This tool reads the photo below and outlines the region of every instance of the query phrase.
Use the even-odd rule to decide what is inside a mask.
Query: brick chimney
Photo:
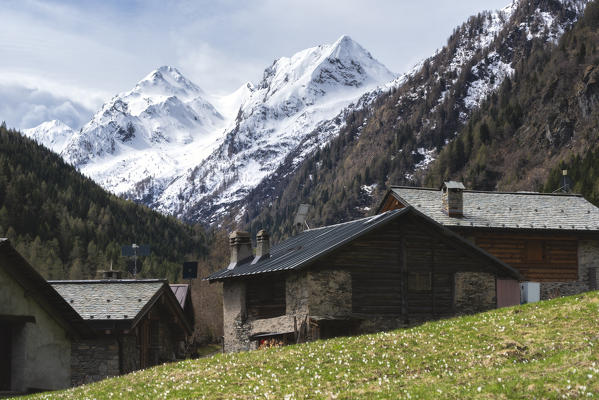
[[[231,254],[230,263],[227,269],[232,269],[239,265],[241,265],[248,261],[252,256],[252,249],[249,232],[241,231],[235,231],[229,235],[229,242],[231,250]]]
[[[257,233],[256,240],[257,244],[256,251],[256,255],[252,263],[252,265],[262,260],[270,257],[270,245],[269,234],[265,230],[261,230]]]
[[[444,183],[442,190],[442,201],[443,211],[450,217],[463,217],[463,191],[465,187],[462,182],[450,181]]]

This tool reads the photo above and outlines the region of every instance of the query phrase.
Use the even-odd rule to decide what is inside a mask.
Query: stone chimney
[[[122,278],[122,272],[120,271],[111,270],[107,271],[102,271],[102,279],[109,280],[118,280]]]
[[[463,217],[463,191],[465,187],[462,182],[450,181],[444,183],[442,190],[442,201],[443,211],[450,217]]]
[[[229,235],[229,242],[231,250],[231,254],[230,263],[227,269],[232,269],[239,265],[241,265],[248,261],[252,256],[252,249],[249,232],[241,231],[235,231]]]
[[[270,245],[269,234],[265,230],[261,230],[257,233],[256,240],[257,244],[256,251],[256,255],[252,263],[252,265],[262,260],[270,257]]]
[[[122,271],[118,270],[113,270],[112,265],[112,261],[109,270],[98,270],[96,274],[96,279],[111,280],[117,280],[122,279]]]

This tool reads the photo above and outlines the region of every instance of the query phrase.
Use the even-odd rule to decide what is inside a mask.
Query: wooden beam
[[[402,229],[400,241],[400,259],[401,283],[401,311],[402,317],[407,324],[408,321],[408,299],[407,293],[408,287],[407,283],[408,277],[407,254],[405,233]]]

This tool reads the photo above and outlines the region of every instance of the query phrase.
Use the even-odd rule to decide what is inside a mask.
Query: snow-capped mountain
[[[393,79],[395,75],[375,59],[357,43],[347,36],[343,36],[331,45],[324,45],[304,50],[290,57],[280,58],[264,71],[263,80],[255,87],[246,84],[247,90],[235,97],[246,97],[241,103],[233,125],[227,130],[222,142],[211,154],[194,169],[178,177],[161,192],[155,185],[144,181],[129,196],[135,199],[142,199],[161,211],[179,216],[187,214],[189,210],[201,203],[203,207],[220,208],[213,217],[217,217],[226,210],[226,206],[241,199],[266,176],[270,174],[291,151],[322,121],[334,117],[341,110],[366,92]]]
[[[358,137],[371,120],[377,108],[386,107],[388,118],[380,129],[412,135],[398,154],[388,156],[402,167],[402,179],[409,183],[435,159],[438,151],[452,140],[474,110],[513,73],[513,65],[529,56],[534,43],[555,43],[581,14],[588,0],[518,0],[499,11],[481,13],[454,30],[446,46],[402,76],[394,75],[347,35],[332,44],[317,46],[277,60],[266,71],[258,84],[247,83],[228,96],[210,96],[172,67],[162,67],[148,75],[130,91],[118,95],[106,103],[79,132],[64,133],[63,140],[53,139],[52,129],[35,128],[27,133],[57,151],[86,174],[109,190],[167,213],[190,221],[215,222],[231,211],[239,216],[243,212],[230,206],[236,205],[256,211],[268,198],[279,197],[293,173],[318,149],[328,143],[350,124]]]
[[[283,160],[278,168],[251,191],[231,212],[238,220],[257,226],[267,221],[271,232],[286,231],[300,202],[314,205],[313,224],[327,224],[346,218],[358,218],[371,211],[388,184],[425,185],[429,167],[434,165],[440,151],[454,140],[472,115],[501,85],[519,63],[525,63],[535,49],[554,46],[562,35],[572,27],[584,11],[588,0],[517,0],[497,12],[482,12],[455,29],[444,47],[403,75],[391,82],[363,95],[359,100],[341,111],[335,118],[322,122]],[[323,198],[335,196],[335,204],[344,204],[342,211],[323,202]],[[318,149],[330,142],[335,158]],[[192,215],[210,216],[210,211],[197,208]],[[335,221],[325,218],[335,214]],[[352,190],[359,184],[362,190]]]
[[[71,136],[60,152],[64,158],[107,189],[119,194],[129,190],[139,181],[150,179],[160,182],[168,181],[183,171],[196,165],[199,160],[209,154],[226,125],[226,120],[207,99],[203,91],[196,85],[183,76],[175,67],[163,66],[152,72],[144,78],[130,91],[116,95],[102,107],[82,129]]]
[[[56,153],[60,153],[69,139],[74,133],[73,129],[63,122],[58,120],[50,120],[42,123],[34,128],[26,129],[22,131],[23,134],[48,148]]]

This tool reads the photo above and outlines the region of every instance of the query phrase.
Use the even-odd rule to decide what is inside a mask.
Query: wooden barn
[[[514,269],[412,207],[408,206],[367,218],[305,231],[271,248],[265,231],[258,232],[256,254],[252,250],[249,234],[235,231],[230,237],[231,261],[228,267],[208,277],[211,282],[223,281],[225,351],[237,351],[255,348],[268,339],[287,343],[341,335],[377,331],[405,326],[427,320],[491,309],[497,306],[496,286],[498,280],[516,282],[523,277]],[[519,304],[519,297],[510,299],[512,304]]]
[[[507,193],[466,190],[461,182],[446,182],[441,190],[428,188],[398,187],[391,188],[382,202],[378,212],[383,212],[412,206],[427,216],[518,270],[526,281],[540,282],[540,299],[574,294],[598,288],[599,264],[599,209],[577,194],[549,194],[530,192]]]

